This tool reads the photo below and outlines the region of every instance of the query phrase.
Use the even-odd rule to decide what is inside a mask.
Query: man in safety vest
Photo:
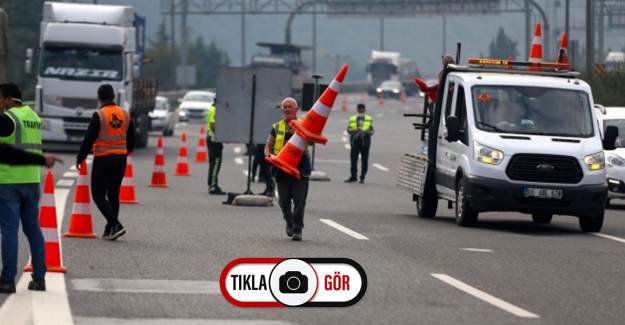
[[[304,212],[308,191],[311,168],[309,156],[306,150],[298,166],[301,176],[299,180],[287,174],[276,168],[274,168],[279,197],[279,202],[286,224],[286,230],[287,236],[291,237],[295,241],[302,241],[302,235]],[[281,106],[284,118],[274,124],[265,144],[265,156],[277,155],[293,135],[294,132],[289,124],[292,120],[297,118],[298,106],[297,102],[294,98],[288,97],[282,101]]]
[[[126,230],[119,221],[119,192],[125,172],[127,155],[133,151],[135,130],[128,111],[114,104],[115,96],[113,87],[109,84],[104,84],[98,88],[97,94],[100,107],[93,115],[82,143],[76,162],[77,169],[92,150],[94,156],[91,179],[91,191],[94,202],[107,221],[102,237],[103,239],[114,240],[125,234]]]
[[[3,269],[0,278],[0,293],[10,294],[16,292],[15,279],[17,272],[18,250],[18,235],[20,220],[24,232],[29,242],[33,269],[32,280],[28,285],[28,290],[46,291],[45,280],[46,269],[45,262],[45,240],[39,225],[38,212],[38,205],[40,197],[40,178],[41,170],[38,165],[20,166],[11,166],[4,164],[0,164],[0,223],[2,258]],[[0,117],[0,142],[16,147],[35,154],[42,154],[42,142],[41,137],[42,121],[36,113],[28,106],[23,104],[19,87],[12,83],[0,85],[0,107],[4,111]]]
[[[344,181],[349,183],[357,181],[357,168],[358,158],[360,154],[362,164],[361,165],[360,183],[363,183],[368,169],[368,159],[371,142],[371,137],[374,133],[372,117],[366,114],[365,115],[366,109],[364,104],[360,103],[357,106],[357,110],[358,114],[350,117],[348,124],[347,130],[350,136],[351,149],[350,153],[351,159],[351,174],[350,178]]]
[[[207,144],[209,160],[208,179],[207,181],[209,189],[209,194],[221,195],[225,194],[218,185],[218,176],[220,171],[223,149],[223,143],[214,141],[215,126],[216,108],[214,102],[209,108],[206,116]]]

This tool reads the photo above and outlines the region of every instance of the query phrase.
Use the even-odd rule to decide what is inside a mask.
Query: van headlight
[[[606,162],[608,167],[625,167],[625,160],[618,156],[612,154],[608,154],[606,157]]]
[[[601,170],[605,168],[605,159],[604,152],[602,151],[597,153],[585,156],[584,161],[586,165],[589,170],[594,171]]]
[[[493,165],[498,165],[502,161],[504,157],[504,153],[500,150],[485,146],[477,142],[474,142],[474,155],[477,160],[483,163]]]

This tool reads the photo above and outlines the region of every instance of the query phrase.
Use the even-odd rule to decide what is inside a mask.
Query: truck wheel
[[[580,216],[579,219],[579,224],[582,231],[583,232],[599,232],[601,229],[603,224],[604,218],[604,212],[603,210],[596,216]]]
[[[423,218],[431,219],[435,217],[438,203],[438,200],[434,194],[430,193],[424,193],[424,195],[416,197],[416,208],[418,217]]]
[[[143,148],[147,147],[149,135],[150,126],[149,121],[148,119],[140,119],[138,122],[139,126],[136,125],[137,129],[138,132],[136,133],[135,146],[138,148]]]
[[[547,213],[533,213],[532,216],[533,222],[537,224],[550,224],[554,215]]]
[[[456,187],[456,197],[455,212],[456,222],[459,226],[466,227],[471,227],[476,225],[478,218],[478,212],[472,209],[469,205],[467,199],[465,195],[464,187],[464,181],[462,178],[458,183]]]

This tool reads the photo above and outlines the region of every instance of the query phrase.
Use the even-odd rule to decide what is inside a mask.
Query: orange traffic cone
[[[87,164],[83,161],[80,167],[80,173],[76,187],[72,212],[68,231],[62,236],[66,237],[95,238],[96,236],[93,230],[92,216],[90,212],[90,201],[89,184],[87,168]]]
[[[290,122],[291,127],[303,138],[308,142],[320,143],[323,144],[327,143],[327,138],[321,134],[324,128],[340,89],[342,83],[347,73],[349,66],[344,64],[333,81],[326,89],[321,96],[315,103],[310,111],[306,115],[302,121],[294,120]]]
[[[48,171],[45,179],[44,192],[42,196],[39,217],[40,225],[45,241],[45,264],[48,272],[59,272],[63,273],[67,272],[66,268],[62,265],[61,242],[58,234],[57,221],[57,216],[55,203],[54,186],[54,180],[52,172]],[[30,260],[24,269],[24,272],[32,272],[33,268]]]
[[[188,158],[188,153],[186,145],[186,141],[187,137],[184,131],[181,136],[181,142],[178,155],[176,167],[175,176],[191,176],[189,171]]]
[[[540,22],[536,23],[534,35],[530,50],[529,57],[529,62],[538,63],[542,62],[544,57],[543,56],[542,33],[542,28]],[[540,71],[543,69],[540,67],[536,67],[530,66],[529,69],[531,71]]]
[[[348,111],[348,107],[347,98],[345,97],[343,97],[342,104],[341,108],[342,112],[346,112]]]
[[[568,53],[568,33],[564,32],[561,37],[560,43],[560,47],[558,51],[556,62],[556,63],[569,64]]]
[[[168,187],[167,182],[165,170],[164,171],[165,159],[163,145],[163,141],[162,137],[158,137],[157,148],[156,154],[154,160],[154,167],[150,187],[159,187],[163,188]]]
[[[208,161],[206,142],[204,137],[206,136],[205,128],[201,126],[200,131],[200,135],[197,146],[197,150],[195,160],[195,162],[199,162],[203,163]]]
[[[290,139],[284,147],[280,151],[277,156],[272,155],[266,158],[266,162],[280,169],[289,175],[297,179],[301,177],[299,170],[297,168],[302,158],[306,146],[306,142],[300,135],[296,133]]]
[[[120,190],[120,203],[125,204],[139,204],[136,198],[134,181],[132,160],[131,155],[127,155],[127,163],[125,172]]]

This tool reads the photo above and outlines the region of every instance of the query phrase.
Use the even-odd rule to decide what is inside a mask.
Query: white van
[[[608,126],[613,126],[617,127],[621,136],[617,137],[614,150],[605,150],[606,160],[606,166],[608,189],[608,205],[612,199],[625,199],[625,135],[625,111],[625,107],[606,107],[598,106],[598,118],[602,131]]]
[[[577,73],[516,70],[507,63],[503,67],[491,66],[488,62],[497,60],[479,60],[480,64],[469,67],[450,65],[444,70],[443,88],[435,107],[429,130],[428,156],[418,160],[426,162],[425,177],[421,177],[423,184],[413,197],[417,203],[417,213],[423,217],[434,217],[439,199],[447,200],[455,209],[456,222],[462,226],[476,225],[480,211],[514,211],[531,214],[535,223],[550,223],[554,214],[578,216],[582,231],[598,232],[602,226],[607,193],[604,148],[614,144],[616,129],[608,128],[605,144],[596,119],[591,90],[588,84],[577,78]]]

